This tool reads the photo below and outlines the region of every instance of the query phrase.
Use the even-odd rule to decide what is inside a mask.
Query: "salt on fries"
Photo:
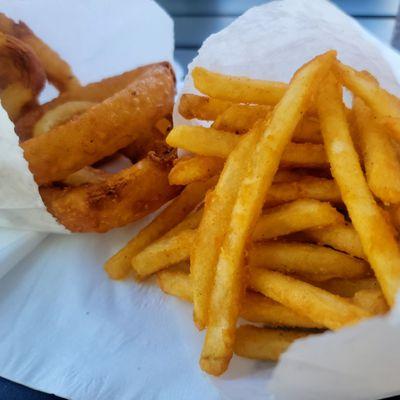
[[[326,329],[336,330],[377,314],[383,314],[393,305],[400,282],[400,250],[393,224],[400,223],[399,188],[400,169],[395,138],[400,138],[398,127],[399,100],[381,88],[376,80],[366,72],[358,72],[338,61],[333,50],[313,59],[296,72],[289,84],[224,75],[198,67],[192,70],[194,85],[202,94],[182,94],[178,110],[184,118],[208,121],[209,126],[180,126],[173,128],[167,137],[167,144],[194,153],[176,161],[169,175],[170,183],[187,186],[181,196],[195,184],[204,184],[214,177],[214,184],[204,188],[191,204],[190,213],[182,213],[178,222],[169,225],[152,239],[141,241],[143,233],[157,223],[157,218],[133,240],[142,244],[131,253],[127,252],[135,275],[142,279],[156,273],[160,288],[166,293],[193,303],[195,325],[206,332],[200,363],[202,370],[217,376],[225,371],[233,354],[254,359],[275,360],[296,340]],[[353,109],[347,110],[342,103],[342,84],[354,93]],[[237,317],[266,327],[247,325],[237,327]],[[360,151],[366,172],[364,176],[355,146]],[[353,121],[350,134],[348,118]]]

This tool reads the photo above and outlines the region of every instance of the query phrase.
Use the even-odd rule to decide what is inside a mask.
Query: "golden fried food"
[[[160,64],[151,69],[145,71],[133,82],[127,87],[101,103],[94,106],[81,115],[74,118],[68,122],[53,129],[45,135],[33,138],[21,144],[30,169],[39,185],[61,180],[72,173],[105,157],[128,145],[141,135],[146,134],[159,119],[171,112],[174,92],[174,78],[173,73],[169,66]]]
[[[105,232],[113,228],[123,226],[147,215],[164,204],[179,192],[179,187],[171,187],[168,182],[168,168],[164,165],[147,158],[129,168],[108,177],[103,182],[83,185],[84,186],[59,188],[55,187],[40,187],[40,193],[48,210],[60,223],[73,232]]]
[[[34,33],[24,22],[20,21],[17,23],[2,13],[0,13],[0,32],[2,32],[15,37],[22,41],[32,49],[39,59],[44,68],[48,79],[56,88],[62,92],[70,89],[79,86],[79,82],[73,74],[69,65],[60,56],[38,37]]]

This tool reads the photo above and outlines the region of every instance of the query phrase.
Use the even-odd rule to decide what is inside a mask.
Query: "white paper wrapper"
[[[0,265],[4,264],[3,275],[17,262],[19,263],[0,280],[0,375],[32,387],[74,399],[223,399],[375,399],[400,392],[399,315],[397,308],[390,317],[368,321],[358,326],[296,343],[274,370],[273,364],[234,358],[226,375],[212,380],[199,370],[197,362],[203,339],[193,326],[190,306],[165,296],[152,284],[138,285],[131,281],[115,282],[108,280],[101,267],[104,261],[129,239],[146,221],[138,224],[101,235],[51,235],[35,232],[0,231]],[[356,67],[369,69],[392,91],[399,92],[390,65],[399,69],[399,58],[373,40],[351,20],[323,1],[286,0],[253,9],[205,43],[195,63],[218,71],[270,79],[287,80],[296,68],[316,54],[332,47],[338,49],[340,58]],[[143,0],[110,2],[105,0],[73,1],[3,1],[2,9],[13,17],[25,19],[39,34],[62,53],[82,80],[97,79],[147,62],[170,58],[172,49],[172,23],[154,4]],[[28,225],[20,223],[19,227],[34,229],[31,225],[33,214],[46,215],[38,198],[36,188],[18,151],[5,118],[0,119],[9,135],[0,132],[0,170],[16,176],[20,185],[13,184],[7,196],[3,196],[3,183],[12,184],[11,179],[0,180],[0,216],[14,209]],[[35,223],[41,230],[48,223],[37,218]],[[193,90],[187,79],[184,92]],[[18,219],[13,217],[9,225],[16,226]],[[25,208],[31,209],[25,214],[19,212]]]

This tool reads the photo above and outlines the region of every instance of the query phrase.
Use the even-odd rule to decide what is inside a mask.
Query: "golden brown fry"
[[[186,119],[215,120],[218,116],[229,108],[232,104],[231,102],[208,97],[195,95],[191,94],[183,94],[180,99],[179,108],[179,113]]]
[[[376,203],[368,187],[359,162],[358,156],[354,148],[350,135],[343,106],[341,89],[333,76],[329,75],[320,90],[318,96],[317,104],[320,117],[321,128],[327,153],[331,166],[332,173],[338,185],[353,224],[360,237],[363,249],[380,284],[388,304],[393,306],[400,284],[400,248],[394,236],[394,229],[384,217],[381,210]]]
[[[252,292],[248,292],[242,301],[240,314],[242,318],[252,322],[262,323],[272,327],[287,327],[310,328],[322,328],[321,325],[316,324],[307,318],[299,315],[286,307],[262,295]],[[192,285],[190,275],[183,271],[171,268],[157,273],[157,280],[160,287],[167,294],[172,295],[188,302],[192,302]]]
[[[249,264],[252,266],[266,268],[284,273],[294,274],[315,281],[336,278],[360,278],[370,274],[370,270],[367,263],[363,260],[358,259],[332,249],[307,243],[270,241],[255,245],[249,250]]]
[[[335,278],[327,281],[315,282],[315,285],[323,289],[343,297],[354,297],[355,293],[361,290],[368,289],[376,289],[380,287],[375,277],[369,277],[371,278],[351,279],[345,279]]]
[[[341,297],[314,286],[310,284],[277,272],[259,268],[250,268],[249,286],[253,289],[275,300],[296,312],[309,318],[313,321],[330,329],[337,330],[344,326],[353,324],[360,321],[361,319],[369,317],[370,313],[354,305],[349,301]]]
[[[386,313],[389,309],[382,292],[380,288],[371,288],[367,289],[363,289],[356,292],[353,298],[353,303],[369,312],[373,315],[378,315]]]
[[[71,101],[60,105],[52,109],[47,112],[38,120],[33,128],[33,137],[36,137],[48,132],[55,127],[64,123],[70,120],[73,116],[81,114],[94,105],[96,103],[85,101]]]
[[[190,156],[181,158],[177,161],[171,170],[169,176],[169,182],[173,185],[186,185],[193,182],[205,180],[219,174],[224,166],[224,159],[216,157],[200,156]]]
[[[295,340],[308,336],[310,333],[306,331],[295,331],[261,328],[249,325],[242,325],[237,330],[237,332],[234,347],[234,352],[239,356],[253,359],[264,360],[277,361],[283,352],[284,353]]]
[[[266,210],[260,217],[253,232],[252,237],[254,241],[272,239],[276,237],[286,235],[313,227],[324,226],[332,224],[339,224],[345,221],[342,215],[328,203],[322,202],[312,199],[299,199],[299,200]]]
[[[347,253],[355,257],[361,258],[365,258],[365,256],[358,233],[356,232],[351,224],[341,224],[337,225],[332,225],[319,228],[314,228],[306,230],[304,233],[307,239],[321,245],[327,245],[336,249]]]
[[[194,241],[196,237],[196,231],[192,229],[188,229],[179,232],[174,235],[162,238],[151,244],[132,258],[132,267],[138,278],[142,279],[162,269],[188,259],[189,257],[191,245]]]
[[[396,97],[379,86],[378,82],[363,71],[357,71],[352,68],[337,61],[334,65],[334,71],[342,83],[357,96],[361,98],[372,110],[375,115],[388,129],[388,133],[398,140],[400,139],[400,100]]]
[[[244,176],[247,156],[255,146],[262,132],[262,125],[256,125],[243,139],[230,154],[226,162],[215,189],[206,199],[204,214],[198,230],[198,232],[191,256],[191,273],[193,281],[194,319],[197,328],[202,329],[206,326],[208,318],[208,312],[216,265],[218,258],[218,252],[225,234],[237,193],[237,189]]]
[[[340,192],[334,180],[330,179],[318,178],[309,176],[305,176],[297,181],[276,183],[272,184],[267,194],[265,205],[269,207],[303,198],[315,199],[322,201],[329,201],[335,203],[342,203]]]
[[[85,166],[90,165],[106,156],[111,154],[129,144],[136,138],[150,130],[158,119],[171,112],[174,92],[174,79],[173,74],[169,67],[160,65],[153,69],[145,72],[125,89],[103,102],[92,107],[83,114],[41,136],[29,140],[21,144],[30,169],[38,184],[44,184],[60,180]]]
[[[287,84],[279,82],[250,79],[242,77],[230,76],[224,75],[214,72],[209,71],[201,67],[197,67],[192,70],[192,75],[195,87],[201,92],[211,97],[238,103],[250,103],[271,105],[275,105],[283,96],[287,88]]]
[[[180,222],[202,201],[207,190],[212,187],[213,181],[193,183],[187,186],[151,223],[144,228],[120,250],[105,263],[104,267],[110,278],[115,279],[122,279],[126,277],[131,269],[131,261],[132,257],[141,251],[147,246],[162,236]]]
[[[168,182],[168,168],[150,159],[145,159],[130,168],[109,176],[104,182],[76,187],[59,188],[53,187],[40,187],[40,193],[48,211],[62,224],[68,229],[74,232],[104,232],[116,227],[122,226],[132,222],[148,214],[157,209],[177,194],[178,188],[170,186]]]
[[[36,54],[44,68],[49,81],[59,90],[62,92],[79,85],[79,82],[73,74],[69,65],[53,50],[32,32],[32,31],[24,22],[20,21],[17,23],[2,13],[0,13],[0,31],[16,37],[28,45]]]
[[[290,141],[296,126],[307,109],[315,88],[328,70],[335,57],[336,52],[329,52],[315,58],[296,72],[290,83],[288,88],[281,100],[274,109],[271,119],[254,151],[250,153],[252,155],[248,170],[238,190],[238,195],[220,252],[215,275],[215,282],[211,298],[207,331],[200,362],[201,368],[207,372],[217,376],[225,371],[232,356],[234,343],[236,322],[239,311],[240,300],[242,289],[243,261],[245,245],[260,213],[268,190],[271,184],[286,146]],[[237,95],[243,95],[238,91]]]
[[[44,86],[45,80],[45,75],[39,60],[29,47],[21,41],[9,35],[0,32],[0,55],[1,59],[0,68],[0,96],[3,106],[12,120],[16,120],[26,106],[35,102],[37,96]]]
[[[238,144],[242,137],[226,131],[222,131],[212,128],[207,128],[199,126],[179,126],[174,128],[169,134],[166,140],[170,146],[183,149],[200,155],[226,158],[236,145]],[[322,145],[309,143],[289,143],[286,147],[281,160],[281,166],[286,167],[314,167],[323,168],[328,166],[325,151]]]
[[[372,113],[361,99],[355,98],[353,101],[355,119],[358,129],[358,140],[364,161],[364,166],[369,187],[375,196],[387,203],[400,203],[400,163],[395,150],[390,139],[382,125],[378,124],[374,118]]]

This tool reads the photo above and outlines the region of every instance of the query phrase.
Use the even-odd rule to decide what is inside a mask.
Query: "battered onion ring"
[[[75,117],[68,122],[53,129],[46,134],[26,141],[21,144],[26,159],[38,185],[46,184],[63,179],[72,173],[105,157],[112,154],[130,144],[137,138],[149,132],[157,121],[172,112],[174,93],[174,76],[172,70],[168,64],[159,64],[143,71],[129,86],[103,102],[92,107],[80,116]]]
[[[32,31],[24,22],[20,21],[17,23],[2,13],[0,13],[0,31],[9,35],[11,35],[19,39],[28,45],[32,49],[39,59],[45,70],[48,80],[61,92],[72,89],[73,88],[79,86],[79,81],[73,74],[70,67],[67,62],[62,59],[58,54],[32,32]]]
[[[80,87],[73,87],[67,92],[61,94],[56,98],[47,103],[33,109],[20,118],[16,124],[16,131],[22,141],[26,140],[32,137],[33,126],[44,114],[60,105],[70,101],[88,101],[96,103],[101,102],[122,90],[135,80],[146,71],[151,70],[158,66],[164,66],[170,68],[169,63],[163,62],[164,63],[152,64],[140,67],[130,71],[125,72],[119,75],[107,78],[103,80]]]
[[[11,119],[14,120],[19,117],[24,107],[33,103],[45,84],[45,74],[39,60],[30,48],[21,41],[11,36],[0,32],[0,94],[2,105],[8,113]]]
[[[100,183],[66,188],[44,187],[40,188],[40,193],[49,212],[62,224],[72,232],[105,232],[113,228],[120,227],[137,220],[152,212],[177,195],[181,187],[176,186],[170,186],[168,182],[168,164],[160,163],[148,157],[129,168],[110,176]]]

